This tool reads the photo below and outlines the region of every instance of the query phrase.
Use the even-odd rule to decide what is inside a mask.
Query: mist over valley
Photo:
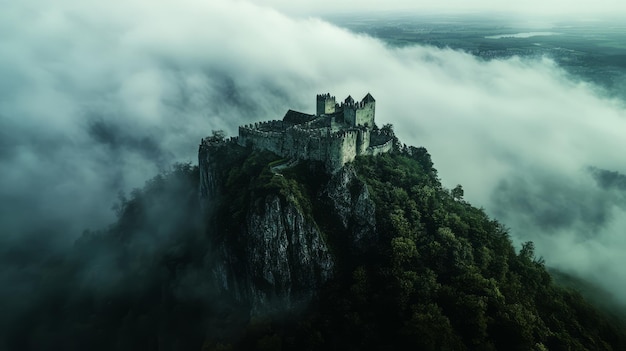
[[[235,137],[239,125],[283,118],[287,108],[314,114],[316,94],[330,92],[339,96],[372,94],[377,99],[376,124],[390,124],[402,144],[426,147],[443,186],[450,189],[461,183],[465,200],[505,225],[517,250],[532,240],[536,256],[545,259],[545,266],[593,283],[622,310],[626,301],[620,293],[626,286],[625,255],[626,168],[621,151],[626,149],[626,32],[623,24],[604,14],[554,17],[523,12],[500,16],[427,12],[391,13],[334,11],[308,12],[280,2],[200,1],[155,5],[142,0],[133,0],[122,6],[68,0],[36,2],[28,0],[12,4],[0,13],[0,188],[0,295],[9,312],[0,318],[0,327],[28,317],[29,306],[72,288],[78,301],[83,291],[141,295],[140,272],[165,252],[180,250],[166,225],[170,218],[181,224],[185,213],[151,212],[155,234],[138,235],[131,247],[145,247],[142,258],[127,266],[117,264],[120,253],[107,245],[84,246],[93,252],[71,253],[78,240],[93,232],[105,232],[118,224],[125,205],[159,174],[179,174],[181,164],[189,164],[182,174],[193,176],[199,141],[216,129]],[[176,293],[193,301],[215,287],[196,288],[202,268],[186,272]],[[66,285],[55,280],[55,257],[67,257],[84,268],[58,275],[75,278]],[[191,190],[181,185],[183,201],[195,207]],[[201,226],[194,220],[189,220],[189,233]],[[145,276],[159,276],[149,268]],[[128,283],[128,292],[116,290]],[[616,16],[624,10],[615,4]]]

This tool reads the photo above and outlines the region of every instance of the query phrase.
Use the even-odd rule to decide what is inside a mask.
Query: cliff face
[[[375,206],[369,192],[366,184],[358,178],[353,167],[349,164],[336,173],[322,190],[320,198],[327,199],[334,215],[338,218],[342,228],[347,234],[349,241],[349,246],[357,252],[363,252],[376,243],[377,239],[375,213]]]
[[[229,143],[205,143],[201,146],[199,156],[200,184],[200,195],[208,216],[213,216],[220,225],[211,228],[209,234],[213,239],[218,252],[213,272],[223,290],[242,303],[249,304],[252,316],[296,309],[310,301],[322,285],[332,277],[336,267],[336,261],[331,254],[333,241],[321,228],[329,221],[341,224],[339,230],[352,247],[361,252],[375,243],[375,208],[365,184],[357,178],[353,168],[345,167],[328,179],[324,179],[312,193],[301,192],[290,187],[283,174],[273,173],[268,167],[246,168],[258,155],[229,141]],[[233,177],[239,172],[244,172],[248,178],[242,183],[234,184]],[[234,216],[234,221],[226,221],[224,217],[232,213],[235,208],[241,211]],[[234,198],[244,199],[236,206],[228,206]],[[267,183],[288,184],[266,189]],[[235,151],[239,156],[223,157]],[[323,210],[312,211],[313,207]]]
[[[312,350],[377,349],[466,350],[626,350],[626,337],[622,320],[601,316],[577,294],[554,285],[541,259],[535,259],[532,243],[525,243],[519,254],[513,247],[504,226],[441,186],[429,155],[424,148],[406,147],[384,155],[359,157],[332,175],[323,171],[323,163],[285,161],[272,153],[249,149],[213,137],[200,147],[200,167],[181,165],[147,182],[145,187],[121,202],[118,222],[103,231],[85,232],[70,251],[43,259],[39,268],[46,278],[36,282],[38,295],[28,300],[28,308],[6,325],[9,350],[48,349],[50,344],[64,350],[125,350],[148,349],[171,350],[246,350],[259,349]],[[198,206],[198,188],[204,207]]]
[[[247,214],[245,223],[241,228],[243,243],[240,259],[245,267],[242,277],[228,277],[232,279],[244,278],[243,297],[252,303],[252,313],[262,313],[268,310],[296,308],[299,303],[308,301],[319,287],[331,277],[334,265],[327,245],[315,223],[305,217],[293,202],[282,200],[276,195],[268,195],[267,197],[256,200]]]

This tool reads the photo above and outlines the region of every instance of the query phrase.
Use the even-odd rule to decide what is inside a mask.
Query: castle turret
[[[317,111],[316,115],[289,110],[281,121],[272,121],[256,123],[239,127],[239,135],[235,141],[241,146],[271,151],[285,158],[323,161],[327,169],[331,173],[336,171],[347,162],[351,162],[358,155],[376,155],[391,150],[393,146],[391,138],[387,138],[379,133],[373,134],[375,103],[374,98],[368,93],[362,100],[357,102],[349,95],[340,105],[336,104],[335,97],[328,94],[316,95]]]
[[[363,103],[375,103],[375,99],[373,97],[370,93],[367,93],[367,94],[362,100]]]
[[[374,124],[375,116],[375,100],[370,93],[366,93],[368,94],[363,98],[359,104],[359,108],[356,110],[355,123],[356,126],[366,126],[372,128]]]
[[[336,107],[335,97],[328,94],[318,94],[316,102],[317,109],[316,113],[318,116],[324,114],[331,114],[335,112],[335,105]]]

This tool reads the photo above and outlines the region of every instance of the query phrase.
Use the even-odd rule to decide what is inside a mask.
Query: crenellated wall
[[[383,153],[387,153],[393,150],[393,139],[391,139],[386,142],[382,144],[368,147],[365,153],[363,154],[368,155],[375,156]]]
[[[371,102],[372,103],[367,103],[361,104],[359,108],[356,110],[355,123],[356,126],[366,126],[371,127],[374,125],[375,103]]]
[[[326,129],[306,129],[296,126],[293,127],[286,130],[285,137],[285,141],[283,155],[293,158],[304,159],[309,159],[323,161],[325,160],[328,150],[327,145],[327,136]]]
[[[326,164],[328,170],[333,173],[352,160],[358,155],[375,155],[391,151],[393,147],[392,137],[371,129],[374,125],[375,100],[369,94],[360,102],[355,102],[350,97],[340,105],[335,103],[335,97],[328,94],[317,95],[317,108],[318,116],[308,115],[295,111],[289,110],[284,120],[275,120],[255,123],[239,127],[239,137],[231,140],[242,146],[251,146],[258,149],[268,150],[284,157],[322,161]],[[299,114],[305,117],[301,122],[296,121]]]
[[[242,146],[246,146],[250,145],[258,149],[264,149],[278,154],[282,154],[284,132],[274,131],[263,131],[252,125],[239,126],[239,135],[237,143]]]
[[[355,126],[356,124],[356,108],[352,105],[345,104],[341,107],[342,109],[344,121],[351,126]]]
[[[357,155],[365,154],[365,153],[367,149],[370,144],[370,137],[371,133],[369,129],[364,128],[359,130],[357,141]]]
[[[373,127],[375,123],[375,101],[367,102],[362,101],[360,102],[345,102],[340,105],[336,110],[342,112],[345,123],[351,126],[364,126]]]
[[[335,96],[331,96],[328,92],[327,94],[323,94],[317,95],[316,102],[317,109],[316,113],[318,116],[324,114],[331,114],[335,112],[336,100]]]
[[[270,121],[265,121],[256,123],[254,124],[256,128],[261,130],[268,131],[272,131],[281,132],[285,130],[287,126],[282,120],[268,120]]]
[[[344,130],[331,135],[330,141],[328,157],[326,161],[328,168],[332,170],[336,170],[342,167],[346,163],[354,160],[357,154],[357,148],[358,130]]]

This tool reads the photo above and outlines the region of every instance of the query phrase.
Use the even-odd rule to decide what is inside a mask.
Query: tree
[[[381,129],[381,132],[386,135],[394,135],[393,126],[392,124],[388,123],[389,124],[384,124]]]
[[[530,241],[523,243],[519,255],[522,258],[530,261],[534,260],[534,243]]]
[[[461,185],[457,185],[454,189],[451,190],[451,194],[454,200],[462,200],[464,193],[463,189]]]
[[[225,140],[226,134],[224,131],[225,130],[212,130],[212,135],[206,138],[207,141],[212,142],[222,142]]]

